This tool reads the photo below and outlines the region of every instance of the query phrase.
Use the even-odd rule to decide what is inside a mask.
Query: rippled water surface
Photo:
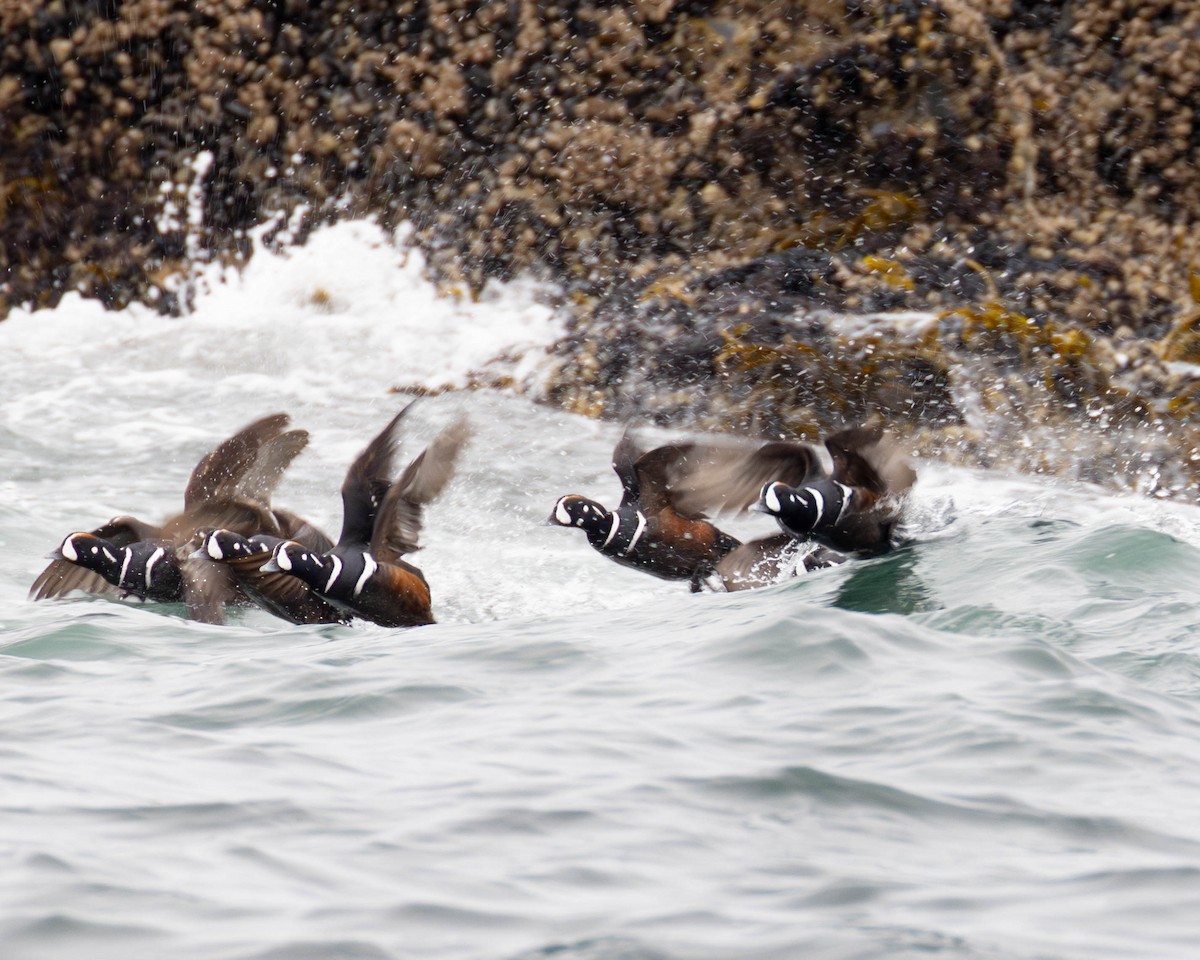
[[[461,410],[477,428],[458,479],[428,514],[425,549],[417,556],[433,587],[440,624],[403,632],[371,627],[294,627],[252,610],[222,628],[186,622],[178,609],[80,599],[33,605],[24,594],[59,537],[126,511],[157,520],[177,508],[190,467],[214,441],[263,413],[285,408],[313,435],[276,499],[336,530],[340,478],[350,458],[404,401],[388,387],[452,383],[496,345],[548,336],[547,320],[520,291],[476,305],[441,303],[364,236],[340,234],[316,260],[262,262],[263,275],[218,291],[183,323],[138,314],[102,315],[78,303],[0,324],[0,730],[1,942],[6,960],[399,958],[616,960],[918,958],[1195,958],[1200,934],[1200,664],[1197,653],[1200,518],[1196,509],[920,464],[908,548],[754,593],[698,596],[605,562],[572,532],[538,525],[561,492],[618,495],[607,461],[618,430],[492,392],[444,393],[414,410],[414,445]]]

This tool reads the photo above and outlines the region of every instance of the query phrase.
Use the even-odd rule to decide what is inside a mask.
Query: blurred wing
[[[824,471],[815,451],[806,444],[780,441],[757,444],[733,442],[692,443],[690,451],[673,466],[670,487],[676,509],[685,516],[711,512],[721,515],[743,511],[756,502],[764,485],[770,482],[781,481],[793,487],[799,487],[823,475]]]
[[[376,514],[391,485],[391,476],[395,455],[399,445],[399,428],[402,420],[416,401],[412,401],[398,413],[356,458],[349,468],[341,490],[343,503],[343,527],[338,540],[340,544],[370,542]]]
[[[269,506],[276,487],[288,466],[305,449],[310,439],[306,430],[292,430],[269,439],[262,444],[252,466],[236,485],[236,495],[241,498]]]
[[[443,430],[418,457],[414,459],[388,491],[381,506],[370,546],[371,552],[378,560],[389,562],[418,549],[423,506],[436,498],[453,476],[459,455],[470,435],[470,429],[466,419],[459,419]]]
[[[254,466],[263,443],[279,435],[290,420],[286,413],[278,413],[257,420],[224,441],[199,461],[192,472],[184,496],[185,510],[194,509],[209,499],[236,497],[238,484]]]
[[[217,500],[203,503],[197,508],[169,519],[162,527],[162,537],[180,548],[196,543],[199,534],[218,529],[227,529],[246,537],[261,533],[278,535],[279,528],[273,513],[258,503],[244,500],[226,501]]]
[[[276,513],[270,509],[270,499],[287,466],[307,445],[309,438],[306,430],[295,430],[265,438],[258,446],[249,465],[239,472],[230,472],[225,481],[164,524],[162,533],[179,547],[194,542],[198,533],[224,528],[247,537],[259,534],[282,535]]]
[[[235,574],[228,566],[202,558],[190,558],[180,562],[184,599],[187,605],[189,617],[200,622],[219,624],[224,623],[224,606],[239,597]]]
[[[784,533],[747,542],[724,557],[718,564],[718,571],[723,580],[744,586],[759,586],[771,584],[778,575],[782,559],[788,551],[794,548],[797,541],[789,534]]]
[[[412,461],[393,486],[407,500],[419,503],[429,503],[439,495],[454,474],[459,454],[470,436],[470,428],[466,418],[460,418],[442,430],[422,453]]]
[[[680,474],[682,465],[693,452],[694,444],[684,442],[657,447],[641,455],[633,466],[637,477],[636,488],[639,492],[639,501],[643,511],[649,516],[656,516],[665,508],[672,507],[689,519],[702,519],[705,515],[703,511],[680,510],[673,489],[672,478]]]
[[[35,601],[65,596],[73,591],[78,590],[93,595],[118,597],[123,593],[121,589],[109,583],[97,573],[76,565],[64,559],[56,559],[51,561],[35,579],[30,589],[29,597]]]
[[[825,444],[833,461],[833,479],[848,486],[865,488],[878,496],[903,493],[915,482],[916,475],[897,448],[883,438],[882,427],[877,425],[849,428],[827,437]]]
[[[635,439],[632,425],[628,425],[613,452],[612,465],[623,487],[622,505],[640,499],[641,493],[639,480],[636,464],[643,454]]]

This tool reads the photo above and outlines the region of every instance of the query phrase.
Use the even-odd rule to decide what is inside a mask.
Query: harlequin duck
[[[186,603],[191,617],[208,622],[222,622],[224,605],[239,597],[231,572],[205,559],[191,559],[189,545],[201,528],[225,527],[247,535],[267,531],[278,535],[304,521],[285,511],[277,513],[270,508],[270,497],[288,464],[305,448],[309,438],[305,430],[284,431],[290,419],[286,414],[275,414],[255,421],[218,445],[195,466],[185,490],[183,511],[159,526],[130,517],[118,517],[88,533],[74,533],[64,539],[50,563],[35,580],[30,591],[34,600],[63,596],[74,590]]]
[[[326,553],[291,540],[278,544],[262,570],[295,578],[308,585],[314,593],[346,614],[392,628],[434,623],[429,586],[421,571],[402,557],[418,549],[423,506],[437,497],[453,475],[457,457],[470,432],[463,418],[446,427],[408,466],[396,481],[391,480],[393,461],[400,441],[399,428],[404,417],[412,407],[410,403],[371,441],[350,466],[342,487],[343,527],[336,546]]]
[[[298,578],[279,573],[266,572],[260,569],[283,539],[265,534],[258,534],[248,538],[232,531],[220,529],[205,534],[199,548],[191,555],[193,559],[206,559],[230,569],[240,590],[256,604],[282,618],[296,624],[348,622],[349,617],[327,601],[316,595],[307,584]],[[327,551],[334,545],[322,534],[315,536],[309,535],[315,528],[301,532],[293,542],[300,542],[311,550]]]
[[[180,565],[171,544],[162,538],[138,539],[122,547],[91,532],[77,532],[67,536],[58,549],[51,556],[79,566],[96,574],[125,594],[147,599],[175,602],[183,600],[183,579]]]
[[[723,515],[755,508],[766,488],[778,483],[790,488],[816,491],[823,499],[823,520],[814,528],[786,528],[783,534],[751,541],[727,555],[717,567],[720,588],[730,590],[771,584],[789,573],[823,568],[845,561],[844,552],[868,554],[888,549],[891,532],[890,516],[899,509],[898,496],[911,484],[915,475],[883,441],[879,425],[842,431],[825,441],[835,467],[829,475],[815,449],[803,443],[785,441],[753,442],[726,438],[694,443],[687,456],[679,461],[670,482],[677,502],[683,509],[711,511]],[[889,492],[887,497],[879,496],[880,484]]]
[[[638,446],[629,428],[614,449],[612,465],[623,487],[623,497],[617,508],[611,512],[596,501],[575,494],[560,497],[546,522],[551,525],[583,529],[592,548],[616,562],[667,580],[688,580],[693,593],[699,591],[703,582],[722,558],[742,545],[740,541],[705,520],[703,512],[683,507],[677,500],[671,480],[684,469],[680,466],[695,451],[695,444],[684,442],[665,445],[643,452]]]
[[[95,595],[119,597],[127,592],[115,583],[111,583],[100,573],[65,558],[63,550],[70,536],[56,550],[47,555],[52,561],[38,576],[31,586],[30,597],[35,600],[64,596],[77,590]],[[116,555],[120,549],[136,542],[155,539],[160,536],[160,528],[129,516],[119,516],[87,533],[72,534],[71,536],[90,536],[108,545],[110,554]],[[85,548],[79,555],[90,556],[90,550]]]
[[[916,480],[915,472],[883,438],[881,426],[848,428],[828,437],[825,444],[833,463],[831,474],[810,478],[797,486],[776,478],[762,485],[754,502],[749,508],[775,517],[784,531],[797,538],[812,539],[833,550],[865,556],[877,555],[892,549],[895,526],[900,519],[903,504],[902,496]]]

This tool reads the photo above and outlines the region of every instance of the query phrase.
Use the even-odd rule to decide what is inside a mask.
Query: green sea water
[[[476,426],[459,475],[429,514],[418,562],[431,582],[439,624],[401,632],[366,625],[295,627],[250,610],[221,627],[187,622],[180,608],[80,599],[32,604],[24,596],[46,553],[66,533],[126,511],[157,520],[178,507],[189,469],[213,442],[258,415],[286,408],[313,438],[282,484],[276,501],[336,530],[340,479],[351,456],[405,400],[389,394],[410,354],[398,319],[394,347],[363,348],[381,321],[369,311],[276,322],[264,301],[245,292],[254,321],[226,306],[182,324],[136,315],[77,319],[62,310],[0,327],[0,646],[0,954],[7,960],[852,960],[1192,960],[1200,933],[1200,602],[1200,517],[1195,507],[919,462],[903,549],[753,592],[697,595],[606,562],[574,532],[539,525],[560,493],[583,492],[612,503],[619,487],[607,463],[621,427],[560,414],[508,393],[451,393],[423,401],[412,417],[416,442],[462,411]]]

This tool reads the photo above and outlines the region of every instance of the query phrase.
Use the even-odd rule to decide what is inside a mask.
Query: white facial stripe
[[[353,592],[353,597],[358,597],[367,582],[371,576],[377,569],[378,565],[371,555],[367,554],[364,557],[364,569],[355,585]]]
[[[120,574],[118,580],[118,585],[125,585],[126,577],[132,557],[132,552],[129,548],[125,548],[122,552],[124,558],[121,567]]]
[[[764,504],[768,511],[772,513],[779,513],[781,509],[781,505],[777,494],[775,484],[768,487],[764,497]]]
[[[77,562],[79,558],[71,537],[67,537],[63,542],[60,551],[65,559],[72,562]]]
[[[633,551],[644,532],[646,525],[646,517],[639,511],[637,514],[637,525],[632,539],[629,545],[624,551],[624,555],[628,556]]]
[[[615,537],[620,527],[620,520],[617,513],[613,513],[609,532],[603,544],[603,547],[607,547]]]
[[[285,546],[281,546],[276,553],[276,564],[284,571],[292,571],[292,564]]]
[[[215,535],[210,535],[207,540],[206,545],[206,551],[213,560],[219,561],[225,558]]]
[[[558,522],[565,526],[570,526],[572,522],[571,517],[566,508],[565,499],[560,499],[555,508],[555,517]]]
[[[330,559],[333,565],[333,569],[328,581],[324,588],[324,592],[328,592],[337,580],[342,570],[343,564],[337,556],[331,556]]]
[[[840,522],[847,510],[851,502],[853,495],[853,490],[849,487],[838,482],[837,485],[841,491],[843,498],[836,522]]]
[[[153,568],[165,554],[164,548],[160,547],[156,549],[147,562],[145,570],[146,580],[146,584],[147,590],[152,584]]]

